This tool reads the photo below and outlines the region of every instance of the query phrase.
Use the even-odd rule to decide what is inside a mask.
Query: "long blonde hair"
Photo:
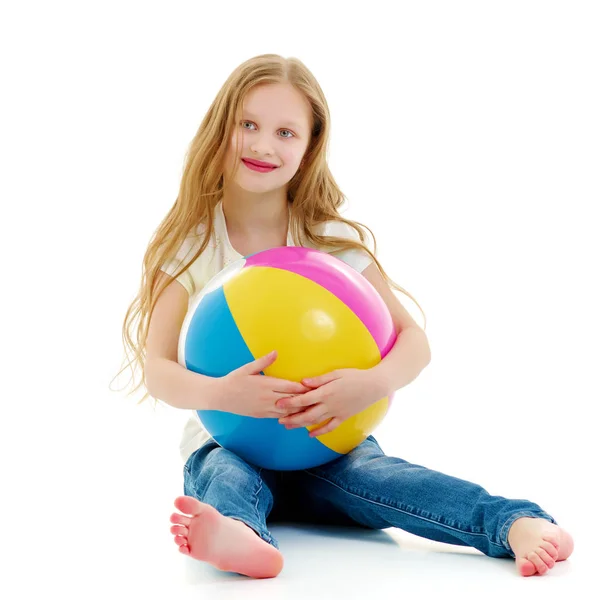
[[[377,250],[375,237],[370,229],[361,223],[344,218],[337,212],[345,200],[330,171],[326,159],[330,128],[330,116],[326,99],[315,77],[300,60],[272,54],[264,54],[247,60],[233,71],[213,101],[188,149],[178,195],[173,205],[151,238],[143,260],[142,280],[138,293],[126,312],[122,330],[122,337],[126,355],[125,364],[117,376],[129,367],[135,384],[136,365],[141,371],[140,381],[129,391],[130,396],[145,383],[145,348],[150,320],[157,298],[171,280],[165,277],[159,278],[161,267],[173,257],[192,229],[203,223],[204,231],[198,251],[173,274],[174,279],[185,272],[205,249],[213,232],[214,208],[223,195],[223,167],[228,145],[242,109],[244,99],[250,90],[258,85],[281,83],[291,84],[306,97],[312,108],[312,135],[301,166],[288,184],[291,235],[296,245],[302,245],[302,238],[319,248],[340,250],[361,249],[369,254],[390,286],[411,298],[422,312],[426,322],[425,314],[416,300],[405,290],[393,282],[385,272],[375,255]],[[346,223],[357,232],[360,242],[345,238],[318,235],[318,225],[331,220]],[[369,249],[365,230],[370,233],[374,250]],[[239,167],[240,157],[236,155],[235,165]],[[140,402],[149,397],[147,392]]]

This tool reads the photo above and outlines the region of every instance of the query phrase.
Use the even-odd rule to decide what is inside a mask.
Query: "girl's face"
[[[243,106],[243,112],[234,130],[225,160],[224,177],[226,181],[230,179],[235,167],[236,144],[239,145],[240,161],[234,182],[240,187],[251,192],[266,192],[285,186],[293,177],[299,168],[305,152],[309,144],[312,125],[312,113],[310,105],[303,95],[289,84],[267,84],[255,87],[247,94]],[[275,167],[262,172],[248,167],[243,159],[248,159],[269,163]]]

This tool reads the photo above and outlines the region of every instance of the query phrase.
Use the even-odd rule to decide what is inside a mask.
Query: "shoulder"
[[[190,230],[179,247],[175,249],[176,253],[176,258],[180,260],[184,260],[197,252],[203,241],[207,228],[205,224],[201,223]],[[209,241],[209,246],[214,245],[213,238],[215,237],[214,232]]]
[[[330,220],[322,223],[317,226],[317,233],[322,236],[344,238],[353,241],[361,243],[360,236],[357,230],[349,224],[342,221],[334,220]],[[336,251],[328,249],[324,249],[345,262],[359,272],[361,272],[374,261],[366,250],[351,249]],[[373,250],[368,236],[366,236],[365,243],[369,250]]]
[[[325,236],[332,236],[352,239],[357,241],[361,241],[358,232],[351,226],[349,224],[342,221],[334,220],[330,220],[319,224],[318,227],[318,234]]]
[[[191,296],[201,287],[201,283],[205,279],[204,274],[207,269],[207,264],[214,251],[215,246],[213,233],[206,249],[211,248],[213,252],[203,252],[197,256],[203,242],[206,232],[206,225],[200,224],[191,229],[178,247],[174,248],[173,252],[170,256],[166,257],[160,269],[173,277],[182,267],[187,266],[186,270],[182,273],[178,275],[177,279],[185,288]]]

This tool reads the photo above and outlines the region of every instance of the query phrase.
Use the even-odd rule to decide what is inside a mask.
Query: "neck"
[[[289,210],[287,196],[285,188],[266,193],[253,193],[238,188],[234,191],[225,192],[222,197],[223,211],[226,219],[228,230],[233,233],[266,233],[279,229],[287,231]]]

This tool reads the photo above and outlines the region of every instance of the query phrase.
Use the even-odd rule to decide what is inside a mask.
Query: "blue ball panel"
[[[215,410],[198,410],[198,415],[203,424],[217,443],[235,453],[248,462],[273,470],[299,470],[324,464],[343,455],[328,448],[315,438],[310,438],[307,428],[286,430],[276,419],[256,418]],[[184,343],[184,357],[186,369],[212,377],[221,377],[255,359],[241,335],[229,308],[221,286],[202,298],[189,324]]]
[[[205,375],[213,377],[221,377],[242,366],[255,360],[239,331],[228,305],[222,287],[209,293],[202,299],[189,324],[184,346],[184,356],[187,369]]]
[[[321,465],[343,455],[328,448],[315,438],[310,438],[307,428],[287,429],[274,418],[256,418],[211,410],[198,411],[200,419],[217,443],[233,452],[248,462],[273,470],[298,470]]]

